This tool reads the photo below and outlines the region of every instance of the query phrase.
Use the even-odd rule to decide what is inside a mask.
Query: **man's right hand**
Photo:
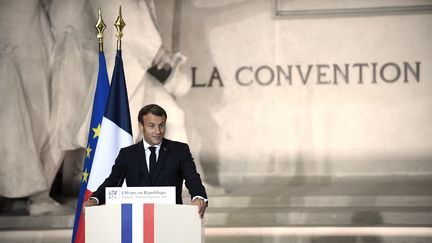
[[[82,213],[85,214],[85,209],[86,207],[97,206],[98,204],[97,200],[93,199],[95,198],[91,198],[89,199],[83,203]]]
[[[93,199],[95,198],[91,198],[89,199],[83,203],[83,207],[89,207],[98,205],[97,200]]]

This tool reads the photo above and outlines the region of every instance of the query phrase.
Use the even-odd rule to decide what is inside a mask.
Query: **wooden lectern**
[[[109,243],[204,243],[204,228],[203,221],[199,216],[196,206],[190,205],[150,204],[129,204],[107,205],[86,208],[85,217],[85,241],[88,243],[96,243],[100,242]]]

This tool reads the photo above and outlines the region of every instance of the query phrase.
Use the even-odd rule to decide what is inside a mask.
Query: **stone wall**
[[[216,3],[183,0],[180,21],[180,50],[189,58],[182,70],[191,78],[192,88],[185,96],[178,99],[185,112],[190,143],[208,181],[215,184],[230,180],[239,180],[246,176],[292,176],[315,175],[334,176],[357,175],[415,175],[432,173],[432,128],[431,124],[432,58],[432,31],[430,25],[432,17],[430,13],[363,15],[330,17],[303,17],[275,16],[275,5],[273,1],[223,1]],[[166,9],[158,13],[169,20]],[[172,8],[172,3],[165,2],[158,5]],[[161,25],[168,29],[172,26],[170,22]]]

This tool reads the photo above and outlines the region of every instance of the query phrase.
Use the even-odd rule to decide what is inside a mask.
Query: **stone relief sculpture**
[[[49,178],[57,156],[57,151],[51,152],[50,135],[51,130],[50,111],[51,107],[50,90],[51,62],[50,54],[54,44],[54,37],[51,31],[48,16],[43,4],[38,0],[29,1],[20,0],[16,1],[0,1],[0,28],[2,32],[0,39],[1,46],[0,73],[2,81],[1,96],[1,129],[4,136],[1,140],[0,151],[3,155],[0,168],[0,195],[6,197],[13,198],[30,196],[31,201],[39,205],[40,199],[44,193],[48,192],[53,178]],[[30,212],[33,212],[34,207],[30,207]]]
[[[97,71],[97,41],[93,27],[97,17],[97,9],[101,7],[105,22],[109,25],[114,22],[119,6],[118,1],[58,0],[18,0],[14,1],[0,1],[0,77],[1,81],[0,98],[0,127],[3,137],[0,142],[0,151],[3,157],[0,161],[0,196],[8,198],[29,198],[29,213],[33,215],[57,212],[65,212],[65,208],[49,196],[50,188],[62,162],[71,150],[85,148]],[[163,46],[161,38],[156,26],[156,16],[153,0],[140,1],[122,1],[122,11],[127,23],[125,32],[129,33],[123,42],[123,56],[133,127],[134,139],[139,141],[138,127],[135,122],[138,110],[145,103],[157,103],[165,107],[170,115],[172,123],[167,124],[167,137],[182,141],[187,140],[184,124],[184,114],[172,96],[186,93],[190,86],[189,80],[177,70],[186,59],[180,53],[171,51]],[[107,28],[104,48],[107,60],[109,76],[112,71],[115,53],[115,45],[114,28]],[[147,71],[152,66],[170,69],[166,82],[163,83]],[[75,163],[83,164],[79,156],[72,154],[72,158],[78,158]]]

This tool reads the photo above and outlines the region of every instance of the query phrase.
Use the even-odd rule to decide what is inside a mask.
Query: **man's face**
[[[155,145],[160,144],[164,136],[165,129],[166,117],[164,116],[157,116],[150,113],[149,113],[143,116],[143,124],[140,123],[139,125],[143,135],[143,139],[149,144],[151,145]]]

